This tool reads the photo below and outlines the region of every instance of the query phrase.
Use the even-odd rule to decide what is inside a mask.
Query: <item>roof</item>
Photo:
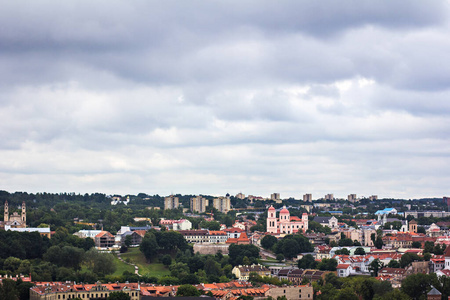
[[[315,222],[321,223],[321,224],[323,223],[327,223],[328,225],[329,221],[332,217],[316,217],[312,220]]]
[[[346,269],[352,265],[348,264],[340,264],[335,268],[340,269]]]
[[[441,292],[440,292],[435,288],[433,287],[430,292],[427,293],[427,295],[442,295]]]

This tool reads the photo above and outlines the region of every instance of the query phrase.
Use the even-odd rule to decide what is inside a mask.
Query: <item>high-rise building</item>
[[[245,195],[242,193],[238,193],[235,197],[242,200],[245,199]]]
[[[353,203],[357,201],[357,195],[355,194],[349,194],[348,197],[348,201],[352,202]]]
[[[378,199],[378,196],[377,195],[373,195],[369,197],[370,202],[371,201],[374,201]]]
[[[303,201],[308,202],[312,202],[312,194],[304,194],[303,197]]]
[[[324,199],[327,200],[334,200],[334,195],[332,194],[328,194],[326,195],[325,195]]]
[[[278,193],[275,193],[271,194],[271,200],[278,201],[276,200],[280,200],[280,194]]]
[[[215,198],[213,201],[213,206],[219,211],[223,213],[227,213],[230,209],[230,198],[228,197],[218,197],[220,198]]]
[[[164,208],[165,209],[175,209],[179,207],[179,198],[174,196],[175,195],[170,195],[172,196],[165,197]]]
[[[209,201],[206,199],[200,196],[198,196],[190,199],[190,209],[193,213],[194,211],[197,212],[202,213],[206,212],[206,206],[210,205],[209,204]]]

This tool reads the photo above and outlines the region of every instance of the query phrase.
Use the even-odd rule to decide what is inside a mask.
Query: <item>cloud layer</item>
[[[329,1],[132,1],[65,1],[58,3],[51,1],[2,2],[0,15],[0,189],[23,191],[133,193],[234,194],[240,192],[265,196],[278,191],[282,197],[299,197],[311,192],[316,199],[329,192],[343,198],[350,193],[367,196],[410,198],[448,195],[450,142],[450,64],[450,3],[446,1],[421,1],[376,3],[372,1]]]

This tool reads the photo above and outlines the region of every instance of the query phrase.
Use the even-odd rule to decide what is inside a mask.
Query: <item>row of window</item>
[[[67,295],[67,299],[78,298],[86,299],[99,298],[104,298],[108,297],[108,294],[106,292],[105,294],[101,293],[100,294],[96,293],[98,294],[69,294]],[[58,299],[64,299],[66,298],[66,294],[59,294],[58,297]],[[130,295],[131,297],[138,296],[138,292],[131,292]]]

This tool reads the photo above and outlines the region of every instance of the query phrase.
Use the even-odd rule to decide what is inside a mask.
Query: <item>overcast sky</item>
[[[284,198],[300,198],[307,192],[319,199],[329,192],[340,198],[349,195],[409,198],[450,196],[450,1],[316,1],[110,1],[0,1],[0,188],[7,191],[130,194],[144,193],[166,195],[173,193],[223,195],[240,193],[267,196],[276,191]]]

